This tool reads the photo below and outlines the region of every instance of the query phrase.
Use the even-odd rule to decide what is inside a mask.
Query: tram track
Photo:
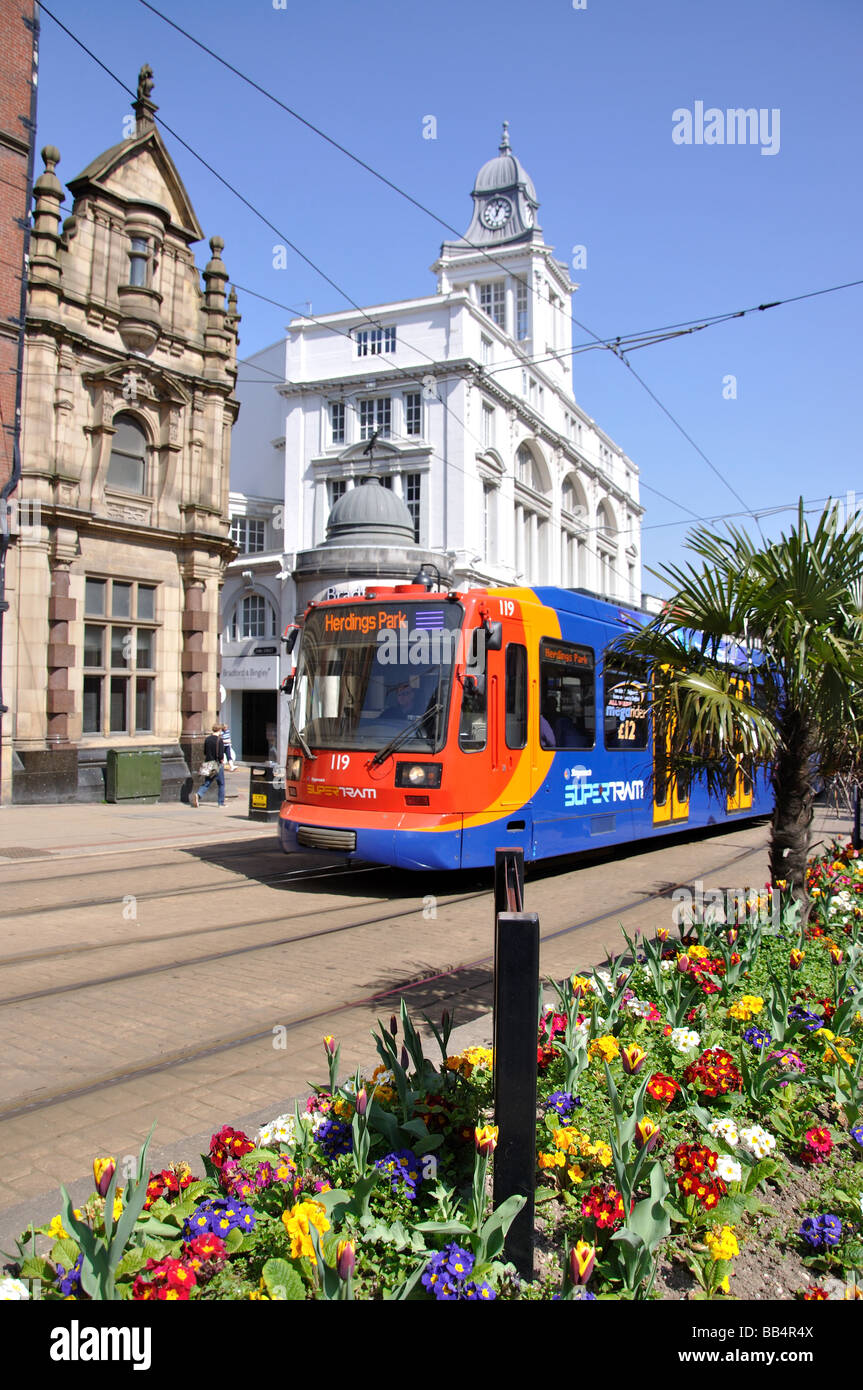
[[[273,886],[283,883],[302,883],[382,871],[379,865],[345,868],[339,864],[322,869],[308,869],[266,875],[239,877],[226,883],[191,885],[174,889],[133,894],[138,903],[163,900],[175,897],[193,896],[205,893],[209,895],[259,886]],[[11,920],[58,911],[65,912],[87,910],[116,905],[125,895],[113,895],[74,902],[64,902],[51,905],[42,904],[0,912],[0,920]],[[0,967],[5,962],[0,957]]]
[[[383,989],[276,1020],[267,1026],[198,1042],[131,1066],[126,1066],[102,1073],[75,1086],[66,1087],[46,1095],[0,1107],[0,1123],[84,1097],[103,1089],[168,1071],[176,1067],[227,1052],[272,1037],[274,1027],[284,1028],[287,1033],[359,1008],[368,1008],[380,1002],[444,980],[456,980],[489,965],[493,958],[492,952],[459,962],[440,971],[426,972],[397,981]],[[636,900],[540,934],[541,945],[610,919],[623,917],[653,901],[665,899],[687,883],[668,884]],[[403,911],[364,922],[324,928],[321,933],[312,933],[277,943],[266,943],[240,948],[235,952],[218,953],[208,959],[274,948],[278,944],[290,944],[312,936],[356,929],[405,916]],[[762,852],[761,845],[739,851],[729,859],[711,867],[711,874],[723,873],[747,858]],[[73,992],[93,986],[83,983],[27,995],[28,1000],[48,997],[59,992]],[[131,973],[135,975],[178,969],[181,963],[175,962]],[[454,993],[470,993],[487,986],[487,979],[473,986],[464,985]],[[486,890],[449,901],[454,902],[489,896]],[[106,978],[92,983],[98,985],[114,982]],[[1,1003],[24,1002],[20,1000],[6,1000]],[[203,957],[189,964],[203,963]]]

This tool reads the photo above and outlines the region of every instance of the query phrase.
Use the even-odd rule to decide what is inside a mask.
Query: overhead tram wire
[[[379,327],[379,324],[368,314],[364,308],[355,302],[349,294],[335,281],[329,276],[309,257],[303,252],[254,204],[248,199],[227,179],[221,174],[191,145],[175,130],[163,119],[160,118],[159,124],[166,131],[189,153],[200,163],[249,210],[274,232],[287,245],[304,261],[342,296],[357,312],[361,314],[364,320],[374,327]],[[103,71],[128,95],[136,100],[136,93],[123,82],[97,55],[62,22],[53,13],[46,5],[42,4],[41,8],[76,45]],[[452,418],[481,449],[485,447],[480,439],[469,430],[464,421],[459,418],[452,410],[450,406],[440,397],[438,397],[442,406]],[[350,333],[345,333],[340,330],[322,322],[315,315],[301,313],[295,316],[305,318],[311,322],[317,323],[327,331],[334,332],[353,341],[350,337]],[[680,509],[688,513],[694,518],[695,514],[683,504],[663,494],[659,493],[657,489],[649,489],[659,495]],[[450,230],[456,231],[429,210],[422,205],[417,203],[417,206],[441,223]],[[437,360],[432,357],[418,348],[411,349],[417,352],[433,365],[438,365]],[[578,324],[584,331],[588,332],[598,345],[604,345],[602,340],[588,328],[584,325]],[[394,362],[384,354],[379,354],[380,360],[387,363],[396,370],[399,370],[399,364]],[[452,467],[456,468],[463,473],[468,476],[467,470],[458,468],[458,466],[442,460],[448,467]],[[673,417],[658,400],[658,398],[654,398],[666,414],[673,420]],[[290,306],[280,305],[278,306],[284,308],[289,312],[296,313]],[[746,505],[742,498],[736,498],[745,509]],[[383,175],[375,175],[388,183]],[[277,98],[272,98],[278,105],[282,105]],[[403,192],[394,185],[390,185],[398,192]],[[615,571],[620,579],[625,579],[619,572]],[[225,62],[214,54],[216,61]],[[709,465],[717,472],[717,476],[721,476],[715,468],[713,464]],[[200,47],[204,47],[197,42],[199,41],[192,39]],[[448,380],[446,373],[441,379]],[[651,395],[654,394],[642,383]],[[172,27],[178,27],[168,20]],[[636,377],[637,375],[630,366],[630,369]],[[681,426],[677,427],[685,434]],[[689,441],[698,449],[698,446],[694,445],[694,441]],[[357,159],[357,162],[362,164],[364,162]],[[405,194],[403,195],[410,199],[410,195]],[[265,296],[258,296],[263,299],[268,298]],[[270,300],[269,302],[276,304],[276,301]],[[578,323],[573,317],[573,322]],[[370,171],[376,174],[376,171],[372,170]],[[706,455],[703,456],[707,462]],[[244,74],[237,74],[242,77]],[[357,158],[351,155],[350,158]],[[703,451],[697,450],[700,454]],[[329,137],[324,136],[324,138],[329,139]],[[441,458],[436,453],[436,457]],[[230,67],[227,63],[224,65]]]
[[[188,31],[164,14],[147,0],[138,0],[141,4],[206,54],[293,118],[447,230],[463,241],[457,229],[436,213],[339,142],[308,120]],[[746,503],[740,494],[700,448],[676,418],[618,350],[616,354],[635,379],[736,499],[745,509]],[[486,248],[470,243],[464,244],[481,253],[486,260],[512,274],[511,267],[499,260]],[[589,327],[570,313],[564,312],[572,323],[591,336],[598,343],[602,341]],[[526,281],[522,281],[532,295],[539,293]],[[766,304],[757,308],[776,307],[776,304]]]
[[[242,194],[166,122],[160,119],[159,124],[211,173],[252,212],[289,245],[330,284],[374,327],[379,326],[340,286],[316,266],[314,262],[297,248],[263,213]],[[135,100],[136,94],[43,4],[43,11],[115,82]],[[466,425],[442,397],[438,396],[441,405],[459,427],[483,450],[487,447]],[[300,316],[319,323],[327,331],[331,331],[350,339],[350,334],[334,328],[330,325],[322,323],[312,315],[301,314]],[[438,458],[446,467],[455,469],[467,476],[472,476],[468,471],[444,459],[434,450],[431,456]],[[379,354],[379,359],[397,370],[404,370],[384,354]],[[433,365],[439,365],[436,360],[420,349],[412,348]],[[622,582],[628,583],[628,579],[611,566]],[[681,503],[675,503],[681,510],[688,511]],[[449,379],[445,373],[442,380]]]

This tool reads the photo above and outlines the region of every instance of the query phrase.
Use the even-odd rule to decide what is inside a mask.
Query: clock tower
[[[540,230],[536,224],[536,215],[539,206],[533,182],[510,147],[508,123],[504,121],[498,156],[486,162],[478,173],[472,195],[474,203],[473,218],[462,242],[476,246],[493,247],[542,239]]]
[[[575,288],[566,265],[555,259],[537,222],[538,202],[534,183],[511,148],[508,122],[504,122],[497,156],[487,161],[477,174],[472,193],[473,214],[464,238],[442,243],[440,257],[431,269],[438,275],[438,294],[466,293],[526,358],[540,356],[545,361],[544,373],[556,387],[571,394],[571,358],[567,350],[571,345],[570,298]],[[525,384],[539,396],[540,376]]]

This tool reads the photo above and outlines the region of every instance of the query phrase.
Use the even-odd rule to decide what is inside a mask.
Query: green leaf
[[[80,1251],[78,1245],[69,1238],[59,1238],[51,1249],[50,1258],[54,1265],[62,1265],[64,1269],[68,1270],[72,1268],[76,1262]]]
[[[53,1283],[55,1278],[55,1270],[51,1263],[44,1257],[31,1255],[20,1263],[20,1278],[25,1280],[32,1279],[39,1279],[48,1284]]]
[[[261,1274],[265,1286],[271,1297],[279,1301],[305,1301],[306,1289],[300,1274],[292,1264],[285,1259],[274,1258],[267,1261],[263,1267]]]
[[[230,1253],[235,1253],[240,1250],[243,1244],[243,1233],[238,1227],[234,1227],[229,1231],[225,1241],[226,1250]]]

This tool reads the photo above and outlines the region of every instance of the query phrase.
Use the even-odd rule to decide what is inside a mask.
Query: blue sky
[[[536,184],[543,232],[563,261],[584,245],[587,264],[574,270],[574,318],[604,338],[801,295],[861,277],[861,49],[863,9],[857,0],[653,0],[589,0],[577,11],[570,0],[438,0],[435,5],[392,0],[213,0],[165,0],[160,9],[459,230],[467,229],[475,171],[496,151],[502,119],[509,119],[512,145]],[[575,397],[641,468],[645,564],[681,559],[689,512],[707,516],[786,503],[862,492],[859,408],[861,286],[759,313],[630,354],[631,365],[717,468],[717,476],[610,351],[581,352],[573,358]],[[434,291],[430,266],[447,231],[193,47],[136,0],[52,0],[51,11],[131,88],[144,61],[154,68],[159,119],[171,126],[356,302],[365,305]],[[225,238],[225,262],[235,283],[297,309],[321,313],[347,307],[347,300],[296,255],[274,270],[274,234],[162,129],[207,234]],[[42,12],[38,140],[61,148],[60,177],[68,181],[99,151],[122,138],[127,96]],[[768,114],[764,145],[678,144],[672,138],[674,111],[752,107]],[[279,338],[290,314],[239,290],[242,356]],[[793,519],[788,511],[761,521],[768,537]],[[424,116],[436,118],[437,139],[423,139]],[[582,327],[572,326],[575,344],[590,339]]]

